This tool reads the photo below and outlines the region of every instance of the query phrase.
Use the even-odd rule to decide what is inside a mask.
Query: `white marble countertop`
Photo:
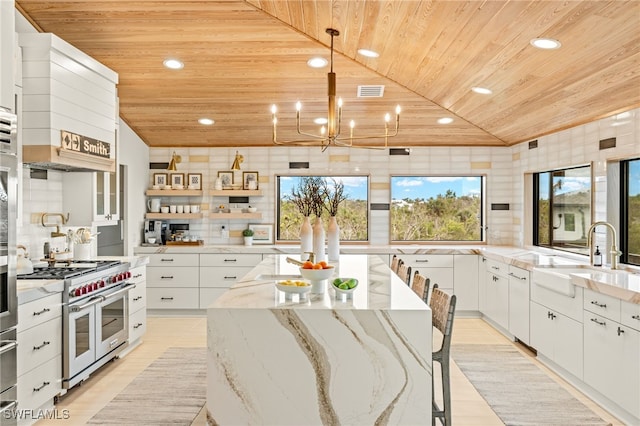
[[[299,274],[298,267],[286,262],[287,255],[274,255],[266,258],[213,303],[209,308],[268,309],[343,309],[366,310],[370,309],[381,310],[425,310],[429,309],[415,293],[390,270],[386,262],[376,255],[346,255],[341,255],[339,263],[329,263],[335,266],[335,272],[332,278],[327,281],[327,290],[320,294],[308,293],[307,298],[301,299],[295,294],[290,301],[285,294],[275,287],[275,283],[285,278],[275,279],[276,275],[287,276]],[[358,278],[359,283],[351,298],[336,295],[329,282],[336,277]],[[298,260],[300,256],[290,256]]]

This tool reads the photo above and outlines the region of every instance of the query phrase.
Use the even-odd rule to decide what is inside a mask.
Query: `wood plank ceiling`
[[[388,141],[392,146],[508,146],[640,106],[640,1],[627,1],[492,1],[214,0],[210,1],[96,0],[16,0],[16,8],[41,31],[51,31],[119,73],[120,115],[149,146],[272,146],[270,104],[279,105],[279,139],[295,139],[295,101],[302,100],[305,129],[317,130],[311,119],[327,115],[327,69],[311,69],[305,62],[315,55],[329,59],[330,37],[324,32],[329,26],[341,31],[335,42],[334,69],[337,75],[338,95],[344,99],[344,120],[356,120],[356,135],[381,134],[383,116],[399,103],[402,107],[399,136]],[[550,37],[562,41],[561,49],[541,51],[529,45],[531,38]],[[357,85],[385,85],[383,98],[360,98],[356,97]],[[161,63],[168,57],[180,58],[186,66],[179,71],[165,69]],[[356,52],[360,47],[380,52],[379,58],[369,59]],[[493,95],[479,95],[470,90],[474,85],[492,89]],[[202,126],[196,121],[203,116],[216,120],[214,126]],[[451,125],[437,124],[440,117],[453,117]],[[382,139],[365,140],[366,145],[382,144]]]

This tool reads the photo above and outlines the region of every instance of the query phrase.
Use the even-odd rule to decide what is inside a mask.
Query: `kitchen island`
[[[432,349],[432,333],[431,312],[428,306],[392,272],[384,261],[375,255],[341,255],[334,277],[353,277],[360,281],[351,298],[339,296],[330,288],[320,294],[288,295],[275,288],[278,277],[298,275],[297,267],[286,262],[286,255],[273,255],[265,259],[208,307],[207,413],[209,424],[276,424],[280,425],[343,424],[429,424],[431,415]]]

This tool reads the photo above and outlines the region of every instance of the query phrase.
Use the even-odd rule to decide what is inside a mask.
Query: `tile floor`
[[[73,389],[60,399],[56,407],[59,411],[68,410],[69,420],[43,420],[38,422],[37,426],[56,425],[82,425],[120,392],[137,375],[169,347],[175,346],[188,347],[206,347],[206,318],[200,317],[177,318],[149,317],[144,343],[122,358],[106,365],[80,386]],[[455,425],[483,426],[504,425],[453,362],[451,372],[453,419]],[[471,319],[457,318],[455,323],[452,344],[513,344],[481,319]],[[577,398],[582,401],[605,420],[616,426],[622,423],[609,414],[538,362],[526,348],[516,344],[514,345],[526,355],[531,357],[547,374],[567,389]],[[191,425],[196,426],[207,425],[204,409]]]

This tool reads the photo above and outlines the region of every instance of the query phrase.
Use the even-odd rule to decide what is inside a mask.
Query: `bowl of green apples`
[[[354,278],[335,278],[332,282],[332,286],[337,295],[345,294],[349,295],[352,294],[358,285],[358,280]]]

